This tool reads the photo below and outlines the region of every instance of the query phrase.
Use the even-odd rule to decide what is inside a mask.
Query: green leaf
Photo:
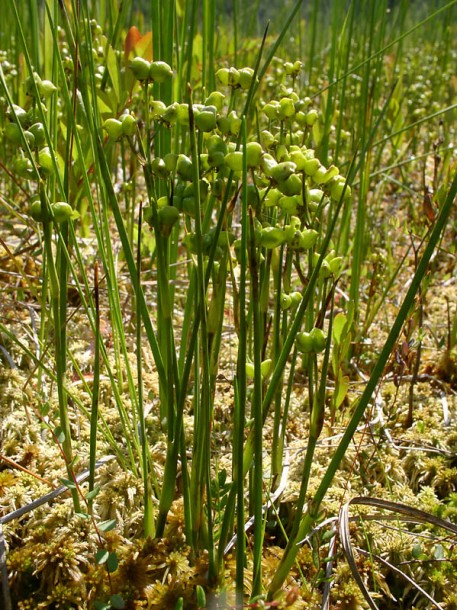
[[[97,564],[102,565],[108,561],[110,553],[105,549],[99,549],[96,554],[96,562]]]
[[[107,532],[115,528],[117,521],[114,519],[110,520],[104,521],[98,524],[98,529],[102,532]]]
[[[345,326],[347,322],[347,319],[344,313],[338,313],[335,317],[333,321],[333,337],[336,342],[340,343]]]
[[[120,91],[119,72],[116,55],[112,47],[108,45],[107,56],[107,68],[109,72],[114,94],[116,99],[116,104],[118,104],[120,99]]]
[[[99,601],[95,601],[94,604],[94,610],[110,610],[112,604]]]
[[[89,501],[95,498],[98,494],[100,490],[100,488],[98,487],[96,487],[86,495],[86,499]]]
[[[113,594],[110,598],[111,607],[114,609],[119,610],[123,610],[121,609],[125,608],[125,603],[121,595],[117,594]]]
[[[65,440],[65,435],[61,427],[59,426],[57,426],[54,430],[54,435],[55,435],[58,442],[62,444]]]
[[[75,516],[79,517],[83,519],[90,519],[90,515],[88,513],[82,512],[77,512],[76,511]]]
[[[118,558],[115,552],[110,552],[108,558],[106,562],[106,566],[109,573],[111,573],[117,570],[119,563]]]
[[[64,478],[61,478],[60,480],[63,485],[69,489],[76,489],[76,484],[72,481],[68,479]]]

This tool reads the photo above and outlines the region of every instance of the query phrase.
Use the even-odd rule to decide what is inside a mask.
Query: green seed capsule
[[[236,111],[232,111],[228,116],[228,118],[230,122],[230,133],[237,136],[241,127],[241,118],[238,117]]]
[[[283,182],[293,174],[295,173],[296,167],[295,163],[290,161],[286,161],[277,164],[270,172],[270,177],[277,182]]]
[[[253,69],[249,67],[244,67],[246,68],[241,68],[239,71],[239,84],[242,89],[247,90],[250,88],[254,74],[254,70]]]
[[[170,205],[166,205],[159,208],[158,212],[158,216],[159,226],[161,232],[166,238],[170,235],[172,227],[175,225],[179,218],[180,214],[179,210],[175,207]]]
[[[263,379],[267,378],[270,373],[272,366],[272,359],[267,359],[261,362],[261,375],[262,379]]]
[[[39,92],[42,97],[47,98],[51,96],[56,90],[57,92],[57,88],[51,81],[47,80],[43,80],[37,84]]]
[[[279,207],[283,210],[284,213],[289,214],[296,214],[300,203],[300,198],[296,195],[292,196],[282,196],[278,203]]]
[[[221,112],[223,108],[224,103],[225,95],[218,91],[213,91],[206,99],[204,104],[208,106],[212,105],[216,107],[217,112]]]
[[[162,116],[162,121],[169,125],[173,125],[177,122],[178,118],[179,102],[175,102],[168,106]]]
[[[45,143],[46,140],[44,127],[42,123],[38,122],[30,126],[28,131],[33,134],[35,147],[41,148]]]
[[[37,200],[33,201],[29,209],[29,215],[37,222],[43,222],[44,218],[43,210],[42,209],[41,202],[38,198]]]
[[[161,158],[157,157],[156,156],[151,163],[151,170],[155,176],[157,176],[161,178],[167,178],[169,174],[169,169],[168,171],[165,161]]]
[[[314,124],[318,118],[318,114],[317,110],[313,109],[311,109],[306,115],[306,124],[309,126],[315,125]]]
[[[249,142],[246,146],[246,150],[247,166],[250,168],[255,168],[260,166],[262,156],[263,152],[261,145],[257,142]]]
[[[289,294],[283,293],[282,293],[280,297],[280,305],[282,310],[286,310],[290,308],[292,305],[292,298]]]
[[[110,138],[114,140],[117,140],[123,136],[123,129],[121,121],[113,118],[109,118],[103,123],[103,128],[107,133]]]
[[[30,148],[34,148],[35,146],[35,138],[32,132],[31,132],[27,130],[24,132],[25,141],[26,140]]]
[[[133,73],[136,79],[140,81],[145,81],[149,79],[150,62],[141,57],[136,57],[131,61],[129,66]]]
[[[71,219],[73,215],[73,209],[68,203],[64,202],[57,202],[51,205],[51,209],[53,216],[53,218],[56,223],[60,223],[65,222]]]
[[[302,353],[310,353],[314,351],[313,340],[309,332],[302,332],[297,334],[296,341],[297,349]]]
[[[276,166],[278,165],[277,162],[272,155],[268,153],[264,153],[262,156],[261,163],[261,167],[267,177],[271,178],[272,177],[272,173]]]
[[[325,350],[327,342],[327,338],[322,329],[314,327],[310,332],[310,336],[312,343],[312,348],[315,353],[319,353]]]
[[[122,135],[129,136],[127,137],[132,137],[136,134],[137,130],[137,123],[134,117],[130,114],[126,114],[121,117],[122,129]]]
[[[316,172],[322,167],[320,162],[318,159],[314,158],[309,158],[304,161],[303,165],[303,169],[307,176],[309,176],[313,177]]]
[[[28,159],[22,156],[18,156],[13,159],[13,168],[14,172],[21,177],[27,179],[31,180],[35,178],[35,174],[33,170],[33,166],[32,162]]]
[[[267,130],[262,130],[260,134],[260,140],[261,144],[265,149],[269,149],[270,148],[275,144],[276,140],[275,136],[269,131]]]
[[[7,123],[4,129],[4,134],[7,139],[12,143],[18,146],[22,144],[22,135],[21,130],[16,123]]]
[[[265,248],[270,249],[274,248],[280,245],[284,242],[285,236],[283,230],[277,227],[264,227],[260,232],[260,245]]]
[[[294,103],[292,99],[287,97],[285,97],[280,100],[279,104],[278,117],[282,120],[289,118],[295,115],[295,107]]]
[[[299,241],[299,245],[300,249],[308,250],[312,248],[316,244],[318,236],[318,232],[312,229],[306,229],[301,232],[301,237]]]
[[[189,108],[187,103],[181,103],[178,108],[177,111],[177,123],[181,126],[189,126]]]
[[[195,115],[195,123],[197,128],[201,131],[206,132],[210,132],[214,130],[217,126],[216,115],[216,107],[204,107],[199,113]]]
[[[246,367],[246,374],[248,378],[253,379],[255,374],[255,370],[254,365],[252,362],[246,362],[245,369]]]
[[[280,106],[278,101],[273,101],[268,103],[263,107],[263,111],[267,117],[271,120],[277,119],[278,115]]]
[[[40,172],[43,176],[47,176],[54,173],[54,165],[53,158],[50,151],[49,147],[44,147],[39,151],[38,155],[38,159],[40,167]]]
[[[237,171],[241,172],[243,167],[243,153],[240,151],[234,151],[236,152],[231,152],[225,155],[225,164],[233,171]]]
[[[159,100],[155,100],[151,102],[151,111],[150,115],[153,120],[156,120],[162,117],[165,113],[167,109],[165,103]]]
[[[160,83],[164,82],[173,75],[173,71],[171,67],[167,63],[163,61],[155,61],[151,63],[149,70],[149,78],[155,82]]]
[[[191,159],[184,154],[180,154],[178,157],[176,169],[177,173],[185,180],[193,180],[193,167]]]
[[[285,180],[278,183],[278,188],[283,194],[288,196],[295,195],[299,195],[302,191],[302,181],[300,176],[296,174],[292,174]]]

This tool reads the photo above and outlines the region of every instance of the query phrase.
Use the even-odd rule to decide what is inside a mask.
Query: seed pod
[[[296,341],[296,345],[298,350],[302,353],[310,353],[314,351],[313,340],[309,332],[302,332],[297,334]]]
[[[174,153],[168,153],[164,158],[163,160],[166,168],[169,173],[173,172],[176,170],[178,155]]]
[[[131,61],[129,66],[133,73],[136,79],[140,81],[145,81],[149,79],[150,62],[141,57],[136,57]]]
[[[351,189],[348,184],[347,186],[344,177],[338,177],[335,181],[331,186],[330,190],[330,194],[331,198],[335,201],[339,201],[343,196],[345,200],[351,198]]]
[[[241,172],[243,165],[243,153],[240,151],[236,151],[234,152],[230,152],[225,155],[225,164],[233,171],[237,171]]]
[[[267,359],[261,362],[261,375],[262,379],[263,379],[267,378],[271,370],[272,366],[272,359]]]
[[[167,178],[169,174],[169,170],[168,170],[164,160],[159,157],[155,157],[151,163],[151,170],[155,176],[157,176],[161,178]]]
[[[246,362],[245,368],[246,370],[246,374],[248,378],[253,379],[255,374],[255,370],[254,365],[252,362]]]
[[[162,116],[162,121],[168,124],[169,125],[173,125],[177,122],[178,118],[179,103],[178,102],[174,102],[168,106]]]
[[[294,173],[296,169],[296,165],[292,162],[286,161],[277,164],[270,172],[270,176],[274,181],[278,182],[284,182],[288,178]]]
[[[56,223],[60,223],[65,222],[72,219],[73,215],[73,209],[68,203],[64,202],[57,202],[51,205],[51,209],[53,216],[53,218]]]
[[[32,180],[36,177],[31,160],[21,155],[14,157],[12,165],[14,172],[18,174],[21,177],[27,179]]]
[[[27,130],[22,133],[24,133],[24,137],[30,148],[34,148],[35,146],[35,139],[34,134]]]
[[[37,222],[43,222],[44,218],[43,210],[42,209],[41,202],[39,199],[35,199],[37,200],[33,201],[29,209],[29,215]]]
[[[177,111],[177,123],[181,126],[189,126],[189,108],[187,103],[181,103],[178,108]]]
[[[155,100],[151,102],[151,111],[150,115],[153,120],[157,120],[163,116],[167,109],[165,103],[160,100]]]
[[[261,145],[257,142],[250,142],[246,144],[246,150],[247,166],[250,168],[255,168],[260,166],[261,158],[263,151]]]
[[[57,88],[51,81],[47,80],[44,80],[37,83],[38,90],[41,96],[45,98],[49,98],[56,90],[57,92]]]
[[[185,180],[189,180],[189,181],[193,179],[193,167],[192,162],[190,158],[183,154],[179,154],[176,167],[177,174]]]
[[[116,140],[120,139],[123,135],[123,129],[121,121],[113,118],[109,118],[103,123],[103,128],[111,139]]]
[[[292,297],[289,295],[291,294],[281,293],[280,300],[280,305],[282,310],[286,310],[290,308],[292,304]]]
[[[27,77],[24,83],[24,88],[26,96],[35,97],[36,93],[36,89],[38,90],[38,94],[40,94],[39,88],[42,81],[39,75],[35,71],[32,76]],[[35,90],[34,82],[36,86]]]
[[[290,159],[296,166],[296,170],[299,171],[304,171],[305,165],[307,161],[307,159],[304,153],[300,150],[295,150],[290,153]]]
[[[173,226],[175,225],[179,218],[180,214],[179,210],[175,207],[170,205],[166,205],[159,208],[158,211],[158,215],[159,227],[161,232],[164,237],[168,237],[170,234]]]
[[[216,117],[216,108],[213,106],[209,106],[203,108],[199,113],[195,115],[195,123],[197,128],[201,131],[206,132],[210,132],[214,130],[217,126]]]
[[[121,117],[122,129],[122,134],[129,137],[133,137],[137,132],[137,123],[134,116],[130,114],[126,114]]]
[[[315,353],[319,353],[325,350],[327,342],[327,338],[322,329],[315,327],[310,331],[310,336],[312,343],[312,348]]]
[[[263,204],[267,207],[274,207],[272,206],[278,205],[279,199],[280,199],[282,195],[280,191],[279,190],[275,188],[270,188],[263,199]]]
[[[294,292],[290,293],[290,296],[292,300],[292,305],[295,306],[299,305],[301,302],[302,298],[302,294],[298,291],[292,291]]]
[[[267,130],[263,130],[260,134],[260,140],[261,144],[265,149],[269,149],[270,148],[275,144],[276,140],[274,136],[271,132]]]
[[[318,237],[318,232],[313,229],[306,229],[301,232],[301,237],[299,243],[299,248],[306,250],[310,249],[316,244]]]
[[[285,97],[280,100],[279,104],[278,117],[282,120],[289,118],[295,115],[295,107],[294,103],[292,99],[288,97]]]
[[[282,244],[285,238],[284,231],[278,227],[264,227],[260,232],[260,245],[265,248],[270,249],[274,248]]]
[[[12,122],[6,124],[4,130],[4,134],[7,139],[12,143],[18,146],[22,145],[22,135],[21,130],[17,124]]]
[[[261,163],[261,167],[267,177],[271,177],[274,169],[278,164],[277,163],[273,156],[268,153],[264,153],[262,156]]]
[[[34,143],[35,147],[40,148],[44,146],[46,138],[45,137],[45,132],[43,124],[41,122],[37,122],[29,127],[29,132],[33,134],[34,138]]]
[[[17,117],[16,118],[23,127],[25,126],[28,120],[28,112],[21,107],[17,105],[13,104],[12,109],[8,108],[6,115],[11,122],[15,122],[13,116]]]
[[[335,257],[328,261],[330,269],[330,270],[334,276],[338,276],[340,272],[342,264],[343,258],[341,257]]]
[[[206,98],[205,103],[207,106],[212,105],[216,107],[217,112],[221,112],[223,108],[223,105],[225,97],[221,92],[217,91],[214,91]]]
[[[315,125],[314,124],[318,118],[318,114],[317,110],[313,109],[311,109],[306,115],[306,124],[309,126]]]
[[[262,109],[266,116],[271,120],[273,120],[277,118],[279,111],[279,102],[275,100],[273,101],[268,103],[264,105],[263,109]]]
[[[149,78],[153,81],[158,83],[162,83],[164,82],[173,75],[173,71],[171,67],[167,63],[163,61],[153,61],[150,66],[149,71]]]
[[[292,174],[284,181],[278,182],[278,188],[283,194],[288,196],[301,194],[302,190],[302,182],[301,177],[297,174]]]
[[[244,67],[246,68],[241,68],[239,71],[239,84],[242,89],[247,90],[250,88],[252,80],[254,75],[254,71],[253,69],[249,67]]]
[[[237,136],[241,127],[241,120],[237,115],[236,111],[232,110],[228,116],[228,118],[230,122],[230,133]]]
[[[300,203],[299,196],[296,195],[292,196],[282,196],[278,203],[279,207],[283,210],[284,213],[289,214],[296,214],[298,209],[299,203]]]
[[[339,173],[338,169],[335,165],[331,165],[327,170],[323,166],[317,170],[317,171],[312,177],[314,182],[318,184],[327,184],[331,180],[336,177]]]
[[[303,164],[303,169],[306,175],[309,176],[313,177],[316,173],[322,166],[319,160],[315,158],[307,158]]]
[[[38,155],[38,159],[40,167],[40,172],[43,176],[47,176],[54,173],[54,165],[53,158],[50,151],[49,147],[44,147],[39,151]]]

